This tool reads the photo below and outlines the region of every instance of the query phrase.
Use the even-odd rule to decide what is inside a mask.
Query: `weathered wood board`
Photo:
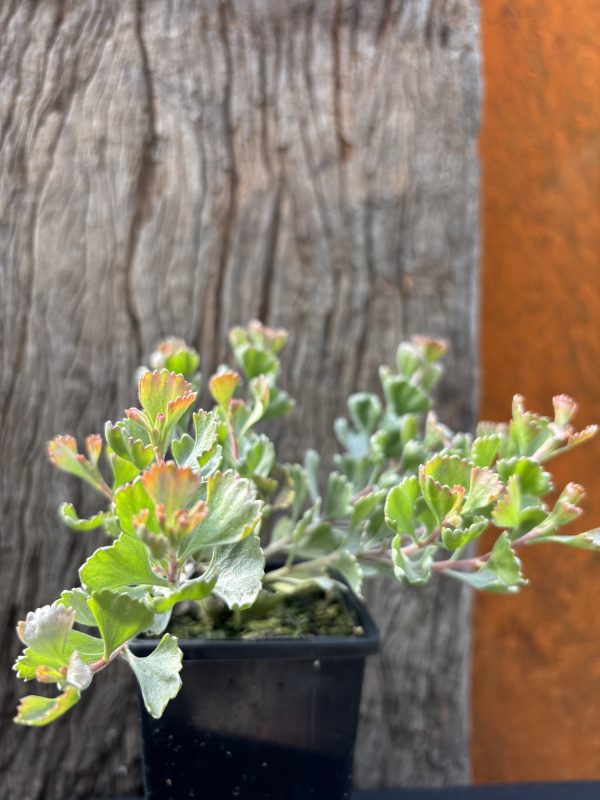
[[[0,550],[0,770],[4,796],[12,800],[72,800],[135,791],[141,781],[132,682],[123,666],[116,682],[106,672],[78,708],[50,730],[26,730],[10,724],[19,689],[9,670],[18,648],[13,625],[29,609],[53,600],[65,582],[76,584],[76,568],[100,539],[61,530],[55,507],[66,496],[88,511],[93,500],[51,469],[44,456],[45,441],[59,431],[85,435],[134,401],[133,371],[160,335],[182,334],[201,350],[205,374],[225,357],[228,326],[256,317],[292,330],[284,382],[301,401],[289,427],[277,434],[281,452],[289,459],[310,445],[333,448],[332,423],[349,391],[376,386],[376,365],[392,358],[399,339],[415,331],[446,335],[452,347],[442,401],[449,423],[469,426],[473,418],[477,381],[478,133],[480,97],[478,6],[475,0],[174,1],[102,2],[7,0],[0,5],[0,493],[1,507]],[[466,778],[468,767],[469,598],[452,583],[439,581],[423,592],[401,591],[387,583],[371,587],[368,596],[385,638],[382,654],[368,669],[356,778],[364,786],[405,783],[441,784]]]

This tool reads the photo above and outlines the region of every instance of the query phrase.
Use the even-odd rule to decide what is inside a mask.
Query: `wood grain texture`
[[[284,381],[301,403],[289,426],[276,434],[281,454],[289,459],[311,444],[332,449],[331,425],[348,391],[376,386],[376,365],[392,358],[398,339],[416,331],[445,335],[453,345],[441,400],[450,424],[471,424],[477,383],[476,315],[478,234],[478,169],[476,149],[480,101],[478,14],[475,0],[272,2],[90,2],[6,0],[0,7],[0,318],[2,335],[0,389],[1,584],[0,771],[10,800],[61,800],[125,793],[139,787],[139,762],[130,675],[116,666],[120,681],[105,673],[77,709],[50,731],[25,730],[9,724],[18,690],[8,670],[18,648],[13,626],[26,610],[51,600],[99,540],[93,535],[77,537],[59,528],[55,508],[65,495],[88,511],[94,500],[50,468],[43,456],[45,440],[60,431],[85,435],[133,401],[132,371],[160,336],[174,332],[200,348],[205,374],[226,356],[227,328],[255,316],[292,330]],[[453,782],[467,777],[469,599],[455,585],[439,582],[419,594],[384,585],[370,587],[369,598],[385,639],[382,656],[370,665],[356,773],[362,785]]]

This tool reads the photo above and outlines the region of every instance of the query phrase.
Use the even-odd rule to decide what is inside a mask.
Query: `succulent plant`
[[[348,585],[360,596],[364,579],[380,573],[414,585],[426,584],[436,571],[479,589],[513,594],[525,583],[517,550],[525,545],[555,543],[591,550],[600,549],[600,531],[566,534],[561,530],[581,513],[582,488],[570,482],[556,497],[547,461],[594,436],[595,425],[578,432],[571,425],[577,404],[563,394],[554,398],[554,419],[525,411],[523,398],[515,395],[510,423],[479,423],[475,433],[455,433],[438,421],[431,397],[441,376],[445,343],[434,338],[416,337],[398,347],[395,366],[380,369],[381,394],[361,392],[348,398],[348,416],[335,421],[335,434],[340,446],[331,473],[322,476],[319,453],[309,449],[302,463],[278,463],[274,443],[263,433],[263,423],[291,411],[295,403],[279,385],[280,355],[288,334],[256,322],[231,330],[230,341],[237,369],[222,365],[207,382],[214,408],[195,411],[200,385],[198,353],[179,339],[171,338],[158,344],[147,368],[138,370],[138,407],[128,408],[122,420],[106,423],[104,434],[87,436],[83,454],[72,436],[58,435],[47,447],[53,465],[80,478],[102,496],[103,506],[91,518],[81,519],[71,502],[60,505],[59,517],[75,532],[103,529],[111,543],[96,550],[79,569],[80,586],[64,591],[56,602],[30,613],[16,628],[25,649],[13,667],[22,679],[55,684],[59,693],[53,697],[31,695],[21,699],[16,722],[38,726],[50,723],[74,705],[99,671],[118,657],[126,661],[136,675],[148,713],[158,718],[179,689],[182,653],[167,626],[177,604],[214,604],[238,612],[252,606],[262,591],[277,600],[311,583],[325,589]],[[137,635],[161,637],[150,656],[139,658],[126,644]],[[495,539],[488,552],[472,555],[473,542],[492,533]],[[279,565],[265,572],[265,558],[279,558]]]

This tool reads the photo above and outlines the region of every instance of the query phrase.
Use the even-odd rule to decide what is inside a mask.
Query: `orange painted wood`
[[[550,395],[565,391],[580,400],[579,424],[600,420],[600,4],[595,0],[482,0],[485,98],[482,138],[484,246],[482,335],[482,415],[489,418],[507,418],[513,392],[524,393],[531,409],[551,412]],[[600,778],[600,556],[542,545],[524,554],[525,571],[532,583],[513,599],[479,595],[476,602],[473,690],[473,774],[477,782]],[[589,488],[585,526],[600,525],[600,443],[599,439],[555,463],[558,486],[572,478]]]

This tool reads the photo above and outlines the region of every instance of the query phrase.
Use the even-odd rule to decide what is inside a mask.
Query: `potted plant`
[[[148,798],[213,797],[266,798],[348,797],[364,659],[377,648],[377,631],[359,599],[364,579],[380,573],[419,586],[438,572],[482,590],[513,594],[525,583],[517,550],[523,546],[554,542],[585,549],[600,548],[599,531],[567,535],[560,530],[579,515],[583,488],[570,482],[556,498],[547,461],[595,435],[595,425],[577,433],[570,424],[577,405],[564,394],[554,398],[554,419],[526,411],[521,397],[515,396],[509,424],[481,422],[474,435],[449,431],[432,412],[432,392],[440,377],[444,342],[418,336],[398,347],[395,368],[381,367],[382,396],[361,392],[348,398],[348,418],[337,419],[334,430],[341,448],[323,485],[318,453],[308,450],[302,464],[280,464],[262,423],[290,411],[294,401],[278,386],[279,356],[287,334],[256,323],[231,331],[230,341],[239,372],[223,365],[207,382],[215,407],[194,411],[200,385],[198,354],[176,338],[161,343],[138,379],[139,408],[128,408],[124,420],[106,423],[104,435],[87,436],[83,455],[72,436],[58,436],[49,443],[49,458],[59,468],[84,480],[104,498],[105,506],[89,519],[80,519],[71,503],[62,503],[59,516],[74,532],[103,528],[112,541],[92,554],[79,570],[81,586],[65,590],[56,602],[28,614],[16,629],[26,648],[14,666],[20,678],[57,685],[55,696],[30,695],[21,700],[15,722],[46,726],[75,705],[98,673],[119,657],[129,664],[137,678],[142,702],[146,786]],[[491,531],[495,538],[488,552],[473,556],[470,545]]]

